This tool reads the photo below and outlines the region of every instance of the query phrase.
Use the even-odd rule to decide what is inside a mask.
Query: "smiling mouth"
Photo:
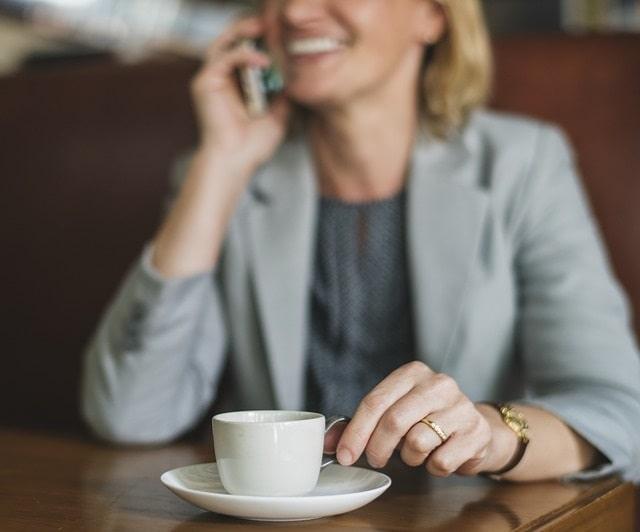
[[[296,57],[317,54],[322,54],[340,51],[346,47],[344,42],[337,39],[326,37],[315,37],[311,38],[292,39],[288,41],[285,48],[289,55]]]

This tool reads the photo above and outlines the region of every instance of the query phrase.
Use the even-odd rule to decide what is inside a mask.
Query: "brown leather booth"
[[[109,62],[26,71],[0,80],[0,165],[3,222],[0,227],[3,254],[0,266],[4,282],[1,326],[2,352],[0,399],[0,424],[72,430],[80,430],[77,395],[81,353],[101,313],[130,263],[158,224],[167,190],[168,170],[174,157],[196,142],[196,130],[189,103],[188,82],[198,65],[173,59],[129,67]],[[614,266],[636,309],[640,311],[640,36],[557,36],[505,37],[496,43],[498,71],[494,107],[551,120],[565,128],[574,144],[587,188],[613,258]],[[640,319],[636,316],[635,329],[640,331]]]

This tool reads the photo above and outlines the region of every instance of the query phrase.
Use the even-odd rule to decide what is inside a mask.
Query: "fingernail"
[[[353,462],[353,458],[351,454],[347,449],[343,448],[339,448],[337,451],[337,456],[338,460],[341,465],[351,465]]]

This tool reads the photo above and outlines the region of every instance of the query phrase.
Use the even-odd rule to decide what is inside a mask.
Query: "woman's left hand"
[[[488,457],[493,437],[491,425],[471,401],[462,393],[454,380],[446,375],[434,372],[423,363],[415,361],[403,366],[393,372],[375,387],[361,402],[352,420],[344,430],[338,446],[338,461],[344,465],[352,465],[364,451],[371,467],[383,467],[399,444],[402,461],[411,466],[417,466],[426,462],[426,468],[432,475],[447,476],[453,473],[472,475],[487,470]],[[434,422],[444,431],[448,437],[444,443],[438,433],[421,421],[425,417]]]

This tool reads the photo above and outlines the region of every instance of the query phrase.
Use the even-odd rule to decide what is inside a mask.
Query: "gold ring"
[[[435,422],[426,417],[419,421],[423,423],[432,429],[439,437],[443,443],[449,438],[449,435]]]

